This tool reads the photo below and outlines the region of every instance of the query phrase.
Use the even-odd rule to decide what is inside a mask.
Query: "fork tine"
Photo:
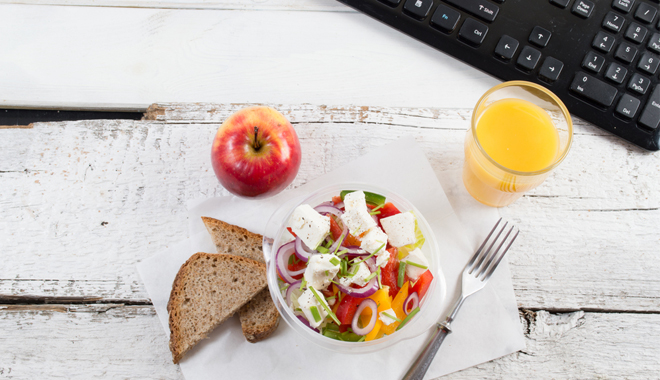
[[[488,280],[494,272],[501,261],[519,234],[520,230],[518,229],[515,234],[511,239],[507,246],[505,248],[499,255],[496,260],[493,261],[490,266],[484,277],[483,281],[488,281]],[[506,240],[511,233],[515,228],[515,226],[512,226],[510,231],[504,239],[498,250]]]
[[[512,226],[504,236],[497,246],[494,250],[490,251],[488,256],[481,266],[479,266],[479,269],[475,275],[476,278],[481,278],[487,271],[489,267],[495,260],[501,248],[504,244],[511,233],[514,227]],[[491,245],[491,248],[496,245],[501,234],[505,231],[506,225],[505,225],[500,232]]]
[[[469,268],[469,272],[473,270],[472,266],[476,261],[483,251],[483,249],[487,242],[502,220],[502,218],[500,218],[494,226],[482,244],[475,253],[472,257],[470,261],[466,266],[466,268]]]
[[[475,269],[478,273],[482,273],[484,266],[484,262],[489,263],[491,259],[488,257],[492,256],[492,250],[494,246],[497,242],[502,233],[508,224],[507,220],[497,234],[492,240],[490,245],[483,256],[482,255],[476,264],[474,268],[469,271],[470,275]],[[478,274],[475,274],[475,278],[479,276]],[[486,239],[490,238],[490,236]]]

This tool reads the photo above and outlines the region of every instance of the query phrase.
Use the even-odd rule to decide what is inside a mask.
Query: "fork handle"
[[[441,345],[446,337],[451,331],[448,327],[440,324],[438,324],[436,330],[407,372],[401,380],[422,380]]]

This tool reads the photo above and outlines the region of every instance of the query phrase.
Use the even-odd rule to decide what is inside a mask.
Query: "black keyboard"
[[[657,2],[637,0],[492,0],[339,0],[339,1],[476,68],[503,80],[525,80],[543,85],[560,97],[571,113],[647,150],[656,151],[660,149],[660,88],[658,84],[660,57],[660,14]]]

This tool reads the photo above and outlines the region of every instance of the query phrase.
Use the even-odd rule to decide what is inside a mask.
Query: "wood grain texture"
[[[264,10],[309,11],[342,12],[356,12],[335,0],[253,0],[249,1],[229,0],[209,0],[205,1],[193,0],[100,0],[96,1],[84,0],[0,0],[0,4],[17,4],[51,6],[49,5],[64,6],[109,7],[151,8],[166,9],[193,9],[224,10],[249,10],[260,11]]]
[[[0,294],[48,297],[98,297],[102,299],[143,301],[148,299],[135,270],[134,263],[187,236],[186,200],[229,194],[218,184],[211,169],[208,149],[220,121],[242,105],[161,105],[158,111],[146,114],[156,121],[91,121],[35,124],[33,129],[0,130],[1,151],[9,153],[0,165],[0,203],[5,211],[0,236],[8,253],[9,264],[1,269]],[[556,310],[602,310],[659,311],[660,231],[660,156],[645,153],[582,122],[577,122],[574,147],[564,164],[541,186],[501,213],[519,224],[525,236],[516,245],[510,259],[519,307]],[[461,168],[463,135],[469,121],[469,109],[428,109],[273,105],[290,118],[299,135],[305,156],[294,187],[406,134],[413,134],[437,172]]]
[[[184,379],[178,367],[171,363],[165,334],[152,306],[125,306],[116,304],[94,305],[61,305],[52,305],[21,307],[0,305],[0,346],[0,378],[15,379],[54,378],[84,379],[97,378],[154,379]],[[534,312],[523,311],[522,321],[526,328],[526,350],[441,378],[450,380],[475,379],[579,379],[592,378],[615,379],[655,379],[660,368],[660,314],[575,313],[551,314],[545,311]],[[436,360],[442,360],[442,349]]]
[[[0,378],[148,378],[183,379],[178,368],[171,364],[166,337],[135,269],[135,263],[187,237],[187,199],[226,195],[210,168],[210,146],[216,130],[228,115],[249,104],[158,104],[151,107],[142,121],[105,120],[34,124],[32,129],[0,129],[0,237],[4,260],[0,274],[0,338]],[[577,119],[574,141],[569,157],[545,183],[500,213],[518,224],[523,233],[509,255],[510,268],[527,338],[527,350],[450,375],[446,379],[501,378],[512,379],[655,378],[660,368],[660,282],[656,279],[660,268],[660,156],[644,152]],[[437,173],[462,168],[462,143],[472,110],[466,108],[444,109],[270,104],[290,118],[300,138],[305,158],[292,188],[404,135],[413,135]]]
[[[499,81],[363,15],[352,11],[333,0],[277,0],[272,3],[239,1],[214,3],[228,5],[228,9],[164,9],[139,7],[146,2],[125,1],[113,6],[84,0],[85,6],[59,6],[24,4],[0,4],[0,36],[0,50],[8,59],[0,59],[0,103],[4,107],[119,110],[143,110],[154,102],[272,102],[363,105],[459,107],[475,103],[480,95]],[[341,6],[345,11],[327,11]]]

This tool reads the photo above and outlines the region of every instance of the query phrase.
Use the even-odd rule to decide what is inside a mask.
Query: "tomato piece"
[[[305,268],[307,263],[296,258],[292,260],[291,260],[289,264],[288,265],[288,271],[293,272],[301,270]],[[304,273],[300,274],[292,277],[297,280],[301,279],[304,275]]]
[[[347,331],[351,326],[350,324],[341,324],[339,327],[339,332],[342,333]]]
[[[287,227],[287,230],[295,237],[297,237],[297,235],[293,232],[291,227]]]
[[[381,268],[381,281],[383,286],[389,286],[389,293],[390,297],[394,298],[399,291],[398,282],[398,277],[399,261],[397,257],[398,251],[397,247],[393,247],[386,250],[391,254],[385,267]]]
[[[430,270],[427,270],[419,277],[417,281],[411,289],[410,293],[417,292],[420,300],[421,301],[433,280],[433,276]]]
[[[379,218],[384,218],[395,215],[401,213],[391,202],[387,202],[378,211],[380,211],[380,214],[378,214]]]
[[[332,237],[332,238],[335,242],[340,236],[342,232],[342,228],[339,225],[334,219],[333,217],[330,217],[330,230]]]
[[[356,311],[359,305],[363,299],[350,296],[351,295],[345,295],[340,304],[337,310],[336,315],[338,319],[343,325],[345,324],[349,325],[351,324]]]
[[[342,200],[341,196],[333,196],[332,199],[333,204],[335,205],[342,202]]]

